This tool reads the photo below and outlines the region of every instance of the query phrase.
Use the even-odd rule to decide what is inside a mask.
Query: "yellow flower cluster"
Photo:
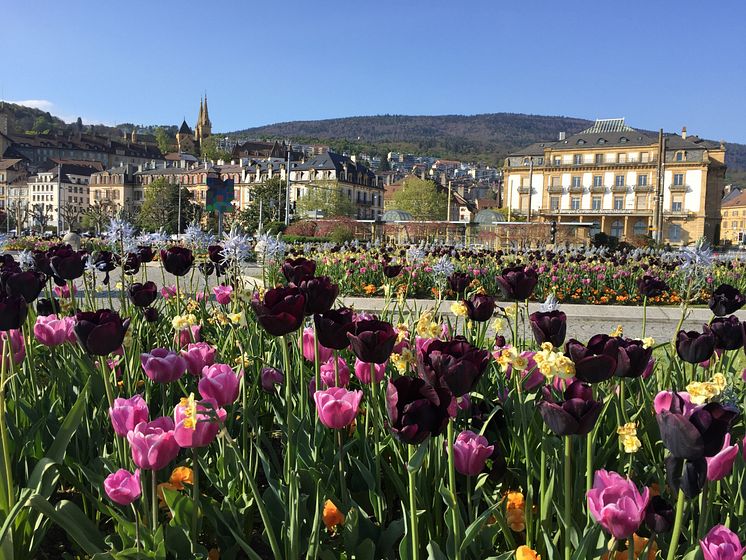
[[[466,305],[462,301],[458,301],[451,304],[450,309],[451,313],[452,313],[458,317],[465,317],[468,312]]]
[[[507,496],[506,511],[506,519],[510,528],[515,532],[522,532],[525,528],[525,502],[524,495],[520,492],[508,492]]]
[[[620,323],[616,328],[611,331],[610,336],[613,337],[619,337],[623,336],[623,327]]]
[[[245,326],[246,324],[245,317],[243,312],[233,313],[226,313],[216,309],[208,320],[211,324],[227,325],[231,324]]]
[[[187,399],[187,397],[181,398],[179,406],[186,417],[183,420],[183,427],[190,429],[196,429],[197,417],[197,407],[194,395],[192,392]]]
[[[185,314],[183,315],[176,315],[172,320],[172,325],[175,330],[180,331],[199,324],[197,317],[193,314]]]
[[[563,379],[568,379],[575,376],[575,366],[571,359],[560,352],[555,351],[551,343],[545,341],[541,346],[541,350],[534,355],[534,359],[540,372],[549,380],[557,376]]]
[[[508,367],[513,365],[513,363],[519,356],[517,350],[513,347],[508,347],[502,349],[499,355],[496,360],[498,364],[502,369],[504,371],[506,371]]]
[[[646,337],[642,339],[643,344],[643,348],[647,349],[648,348],[655,346],[655,342],[654,338],[650,337]]]
[[[433,321],[434,315],[433,311],[427,311],[421,315],[416,325],[416,332],[418,336],[425,338],[437,338],[441,332],[441,327]]]
[[[641,447],[641,442],[637,436],[636,426],[636,422],[629,422],[617,428],[617,433],[620,437],[620,440],[624,448],[625,453],[636,453]]]
[[[498,333],[502,331],[503,331],[506,325],[505,323],[506,323],[504,319],[499,317],[494,320],[493,324],[493,328],[497,334]]]
[[[396,326],[397,338],[397,344],[408,338],[409,336],[408,326],[404,323],[401,323]]]
[[[197,310],[200,306],[198,302],[194,299],[190,299],[186,304],[186,308],[187,312],[192,313]]]
[[[406,372],[409,365],[414,365],[416,361],[414,353],[408,348],[403,348],[401,354],[392,353],[390,359],[391,363],[396,367],[400,374],[404,374]]]
[[[236,365],[242,368],[247,368],[253,364],[253,359],[245,352],[242,357],[240,354],[235,361]]]
[[[723,374],[717,372],[709,381],[701,382],[693,382],[687,385],[686,389],[690,396],[692,403],[699,405],[721,394],[727,384],[726,380]]]

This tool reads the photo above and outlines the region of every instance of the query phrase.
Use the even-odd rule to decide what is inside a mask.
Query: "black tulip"
[[[650,298],[660,296],[665,291],[669,289],[666,283],[659,279],[650,275],[645,274],[637,280],[637,285],[640,295]]]
[[[61,308],[59,302],[54,298],[49,299],[47,298],[39,298],[36,302],[37,315],[42,316],[57,315],[61,312]]]
[[[567,318],[565,312],[554,310],[549,312],[535,312],[530,315],[529,319],[532,331],[536,342],[540,345],[545,342],[550,342],[555,348],[559,348],[564,342],[566,336],[567,324]]]
[[[505,296],[514,301],[523,301],[529,298],[538,282],[538,276],[536,270],[530,267],[526,268],[520,266],[516,267],[510,267],[503,270],[501,275],[496,278]]]
[[[434,386],[446,388],[452,392],[454,396],[460,397],[471,392],[483,374],[489,362],[490,355],[488,351],[472,346],[464,337],[457,337],[450,341],[435,340],[430,343],[425,351],[418,352],[417,361],[420,376]]]
[[[397,340],[398,334],[390,323],[373,319],[371,320],[362,320],[354,322],[351,330],[347,335],[350,341],[351,349],[358,359],[366,363],[383,364],[389,359]]]
[[[146,321],[151,323],[159,321],[159,315],[158,310],[152,307],[148,307],[142,311]]]
[[[63,247],[54,251],[49,259],[49,262],[54,275],[65,281],[74,280],[82,276],[84,271],[87,255],[81,251],[74,251],[69,247]]]
[[[141,262],[139,256],[135,253],[128,253],[124,261],[123,266],[123,270],[125,274],[134,275],[138,273],[140,269]]]
[[[686,460],[677,458],[672,455],[668,455],[665,460],[666,478],[668,483],[677,494],[680,489],[683,492],[684,496],[691,500],[697,497],[702,491],[707,480],[707,463],[705,458],[701,458],[693,460]]]
[[[306,315],[311,315],[317,313],[324,313],[332,308],[339,292],[338,285],[327,276],[320,277],[313,277],[302,280],[298,286],[306,298],[306,305],[305,309]]]
[[[738,411],[730,406],[715,402],[698,407],[688,415],[685,412],[683,400],[678,394],[674,394],[670,409],[661,411],[656,417],[659,427],[663,444],[673,456],[679,459],[697,460],[706,457],[712,457],[722,449],[725,437],[738,415]]]
[[[179,246],[174,246],[160,251],[160,256],[164,269],[175,276],[184,276],[189,272],[194,262],[194,257],[192,251],[187,248]]]
[[[210,261],[218,265],[224,262],[225,258],[222,246],[218,245],[210,245],[208,248],[208,257]]]
[[[450,275],[447,279],[448,284],[451,290],[459,296],[463,296],[464,293],[471,283],[472,279],[470,275],[466,273],[457,271]]]
[[[282,267],[282,272],[288,282],[299,285],[302,280],[315,276],[316,262],[303,257],[299,257],[293,260],[289,258],[284,261]]]
[[[557,401],[554,397],[550,388],[545,386],[542,390],[543,399],[538,403],[539,412],[547,426],[558,436],[587,435],[593,428],[601,412],[602,403],[593,399],[593,393],[590,385],[576,380],[564,391],[564,401]]]
[[[713,319],[709,326],[715,339],[715,348],[723,350],[736,350],[744,346],[744,327],[735,315],[727,317],[718,317]]]
[[[643,375],[649,366],[652,367],[650,363],[652,359],[652,347],[645,348],[643,341],[638,339],[622,338],[617,338],[619,348],[617,369],[614,374],[619,377],[635,378]]]
[[[389,382],[386,395],[387,409],[390,422],[389,426],[395,437],[405,444],[415,445],[421,443],[430,436],[440,435],[446,428],[449,418],[456,415],[456,401],[448,389],[434,387],[422,379],[406,376],[402,376]]]
[[[136,252],[141,263],[144,264],[151,262],[155,258],[155,253],[150,245],[139,245]]]
[[[320,345],[327,348],[339,350],[344,350],[349,346],[350,341],[347,335],[353,329],[353,310],[346,308],[328,310],[321,314],[314,314],[314,321]]]
[[[26,300],[20,295],[10,295],[0,293],[0,331],[7,331],[20,328],[26,319],[28,308]]]
[[[491,318],[494,312],[495,306],[494,298],[488,295],[476,294],[470,299],[463,302],[467,310],[467,315],[472,321],[479,322],[486,322]]]
[[[47,278],[43,273],[31,270],[28,271],[12,273],[4,277],[5,290],[10,295],[19,295],[23,297],[28,304],[37,299],[46,284]]]
[[[678,356],[686,362],[693,364],[698,364],[707,360],[711,357],[715,349],[715,338],[709,327],[705,325],[702,333],[695,331],[679,331],[676,338],[676,348]]]
[[[94,312],[77,312],[76,317],[76,323],[74,327],[75,335],[81,345],[89,354],[103,356],[110,354],[121,347],[130,322],[129,318],[123,321],[117,312],[106,309],[102,309]]]
[[[395,265],[387,264],[383,264],[382,269],[383,273],[386,278],[392,279],[396,277],[402,272],[403,266],[399,264],[393,264]]]
[[[151,281],[148,281],[144,283],[134,283],[128,287],[128,296],[130,300],[136,307],[145,308],[151,305],[156,300],[158,293],[157,287],[155,283]]]
[[[266,292],[263,299],[260,299],[258,293],[254,295],[251,304],[260,325],[270,334],[274,336],[282,336],[298,330],[302,324],[304,319],[305,297],[296,286],[270,289]]]
[[[573,338],[565,344],[566,353],[575,365],[576,378],[587,383],[598,383],[611,378],[617,370],[619,350],[619,344],[618,340],[603,334],[599,334],[592,337],[586,346]]]
[[[736,288],[728,284],[721,284],[713,293],[710,298],[708,304],[713,313],[718,316],[723,316],[731,314],[738,310],[746,304],[746,297]]]
[[[675,512],[670,502],[658,495],[651,497],[645,512],[645,524],[650,531],[658,535],[664,534],[671,530],[674,522]]]

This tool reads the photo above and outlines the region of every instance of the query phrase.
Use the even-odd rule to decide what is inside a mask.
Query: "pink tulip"
[[[61,286],[56,286],[52,289],[54,294],[61,298],[70,299],[70,289],[68,284]],[[72,292],[74,295],[77,294],[77,287],[74,283],[72,286]]]
[[[337,386],[346,388],[350,380],[350,371],[346,361],[341,357],[337,357],[337,374],[335,371],[334,357],[331,357],[329,360],[320,366],[320,377],[323,383],[328,387],[333,387]],[[339,383],[336,382],[336,377],[338,373]]]
[[[494,446],[488,445],[488,440],[483,436],[477,434],[469,430],[465,430],[459,434],[453,444],[454,460],[455,467],[458,472],[466,476],[476,476],[483,470],[486,461],[492,454],[494,450]]]
[[[212,290],[215,296],[217,302],[222,305],[228,305],[231,301],[231,297],[233,290],[233,286],[218,285],[220,286],[215,286]]]
[[[141,422],[148,422],[149,416],[149,412],[148,405],[140,395],[137,394],[128,399],[116,398],[113,403],[113,406],[109,408],[109,413],[113,428],[116,434],[121,437],[125,437],[135,426]]]
[[[6,368],[10,369],[10,364],[8,360],[8,351],[5,347],[5,343],[9,340],[10,349],[12,353],[12,362],[16,365],[22,363],[26,355],[26,351],[24,339],[21,329],[15,329],[7,331],[3,331],[0,334],[0,346],[5,363]]]
[[[212,401],[194,401],[194,409],[190,411],[189,399],[182,399],[182,402],[175,407],[174,412],[175,425],[174,436],[177,443],[183,448],[196,448],[208,446],[215,438],[227,415],[225,410],[216,406]]]
[[[313,328],[308,327],[304,329],[302,339],[303,351],[303,355],[305,359],[313,363],[315,359],[314,347],[315,341]],[[322,346],[319,343],[318,350],[319,363],[323,363],[329,360],[333,354],[333,350]]]
[[[742,546],[738,536],[725,526],[721,525],[717,525],[708,532],[704,539],[700,540],[700,546],[704,560],[741,560],[746,552],[746,547]]]
[[[355,376],[359,379],[360,382],[366,385],[370,383],[370,368],[371,364],[363,362],[356,358],[354,369]],[[382,364],[374,364],[375,378],[375,382],[380,382],[383,380],[387,363]]]
[[[436,339],[432,338],[428,338],[416,337],[415,340],[415,348],[418,355],[426,353],[430,344]]]
[[[205,366],[202,373],[202,378],[197,385],[201,396],[205,399],[215,401],[219,407],[235,402],[238,397],[240,382],[243,373],[236,374],[230,366],[225,364],[216,364],[209,366]]]
[[[164,299],[170,299],[171,297],[175,297],[177,293],[176,287],[175,285],[171,285],[169,286],[163,286],[161,290],[161,293]]]
[[[192,343],[201,342],[201,335],[200,337],[201,330],[201,325],[194,325],[189,328],[183,329],[179,331],[178,336],[178,346],[182,348]]]
[[[109,475],[104,482],[104,488],[107,495],[112,501],[120,505],[126,506],[131,504],[141,497],[140,470],[137,468],[133,474],[124,469],[121,469]]]
[[[206,366],[214,365],[216,349],[205,342],[189,343],[186,349],[181,351],[181,355],[186,362],[188,373],[198,377]]]
[[[350,425],[356,417],[363,394],[361,391],[349,391],[343,388],[338,387],[334,387],[323,391],[316,391],[313,396],[315,401],[319,418],[322,424],[331,429],[341,429]]]
[[[588,508],[593,518],[608,532],[618,540],[630,538],[640,526],[645,516],[645,512],[649,499],[649,489],[646,487],[641,494],[633,482],[615,472],[601,469],[595,472],[593,488],[587,492]]]
[[[731,435],[726,433],[722,450],[712,457],[706,457],[707,467],[707,479],[710,481],[717,481],[723,479],[731,473],[736,458],[738,454],[738,444],[730,445]]]
[[[283,383],[284,379],[283,373],[276,368],[268,367],[263,367],[260,373],[260,379],[262,388],[265,392],[272,393],[276,392],[275,386],[279,386]]]
[[[673,398],[673,392],[669,391],[661,391],[656,396],[653,403],[655,412],[656,414],[660,414],[664,410],[670,410],[671,403]],[[683,412],[685,416],[689,416],[696,406],[697,405],[692,404],[690,395],[686,392],[678,392],[677,394],[684,400],[684,408]]]
[[[150,470],[161,470],[177,457],[180,449],[174,435],[174,421],[168,417],[161,417],[151,422],[141,422],[131,431],[126,435],[130,445],[133,462],[141,469]]]
[[[58,318],[56,314],[47,316],[38,316],[35,324],[33,330],[36,339],[43,345],[50,347],[58,346],[66,342],[71,341],[76,341],[73,329],[75,323],[75,319],[71,317]]]
[[[141,354],[141,365],[147,376],[153,381],[159,383],[167,383],[177,380],[182,377],[187,368],[186,362],[182,356],[177,353],[164,348],[155,348],[149,353],[145,353]]]

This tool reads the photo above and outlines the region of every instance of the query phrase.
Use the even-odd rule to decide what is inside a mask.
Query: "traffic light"
[[[557,223],[556,221],[552,221],[550,225],[550,231],[551,243],[554,244],[556,243],[557,229]]]

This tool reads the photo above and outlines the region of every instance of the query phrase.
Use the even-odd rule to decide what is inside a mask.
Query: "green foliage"
[[[224,150],[219,147],[217,137],[211,136],[202,141],[200,152],[202,157],[212,161],[223,160],[230,160],[231,156],[231,153]]]
[[[168,233],[177,233],[179,198],[179,185],[169,183],[163,178],[158,178],[146,188],[144,201],[137,219],[140,228],[147,231],[156,231],[162,228]],[[181,187],[181,232],[197,217],[196,205],[192,203],[193,195],[186,187]]]
[[[174,138],[170,136],[164,127],[158,126],[155,131],[155,136],[156,142],[160,151],[165,154],[171,151],[174,143]]]
[[[332,231],[329,237],[332,242],[337,244],[341,244],[348,241],[352,241],[354,238],[354,233],[348,227],[342,226],[336,226]]]
[[[446,192],[439,190],[433,181],[425,180],[415,177],[408,177],[401,188],[394,193],[390,204],[391,208],[405,211],[409,213],[417,220],[444,220],[447,216],[448,197]]]
[[[259,228],[260,218],[263,223],[265,232],[269,222],[280,222],[284,225],[286,190],[286,182],[278,177],[274,177],[254,187],[251,193],[251,203],[241,211],[235,213],[235,219],[243,230],[249,232],[256,232]]]
[[[308,186],[307,192],[297,201],[296,217],[328,218],[336,216],[353,216],[355,212],[355,207],[352,201],[347,195],[343,193],[337,182],[320,182],[320,183]]]

